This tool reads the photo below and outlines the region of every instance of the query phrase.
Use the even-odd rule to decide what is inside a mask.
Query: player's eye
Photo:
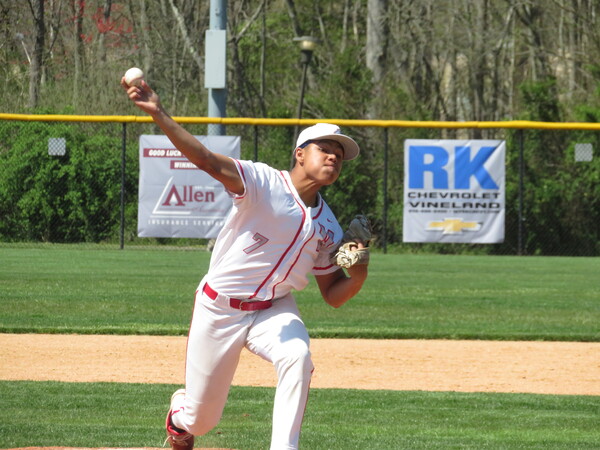
[[[316,144],[315,144],[319,151],[320,151],[327,154],[334,154],[336,157],[341,158],[343,157],[343,152],[340,150],[334,147],[324,146],[326,147]]]
[[[336,156],[336,158],[341,159],[343,158],[343,151],[338,149],[339,148],[334,147],[334,148],[323,149],[323,151],[329,154],[332,154]]]

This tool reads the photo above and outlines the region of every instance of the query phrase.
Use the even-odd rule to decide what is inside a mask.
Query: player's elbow
[[[327,304],[332,307],[336,309],[340,308],[342,306],[348,301],[350,297],[346,298],[341,297],[337,296],[324,296],[324,299]]]

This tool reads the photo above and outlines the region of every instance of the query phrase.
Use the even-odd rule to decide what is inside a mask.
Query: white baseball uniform
[[[186,395],[183,409],[172,414],[173,424],[195,435],[205,434],[219,422],[243,347],[273,363],[278,377],[273,413],[271,449],[297,449],[313,366],[310,356],[308,334],[291,293],[291,289],[302,290],[308,283],[308,274],[323,275],[340,269],[329,262],[328,257],[335,243],[342,238],[342,230],[331,210],[319,194],[317,207],[307,208],[300,198],[287,172],[274,169],[264,164],[235,160],[245,187],[243,195],[233,196],[233,208],[215,244],[208,272],[199,284],[188,341],[186,368]],[[252,311],[232,308],[232,299],[237,306],[242,301],[272,301],[271,308]]]

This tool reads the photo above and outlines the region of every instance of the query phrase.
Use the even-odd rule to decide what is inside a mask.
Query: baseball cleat
[[[194,436],[190,433],[184,430],[179,429],[173,425],[171,418],[173,414],[183,409],[183,404],[185,396],[185,389],[178,389],[172,396],[170,406],[166,419],[166,428],[167,436],[165,444],[168,442],[170,446],[173,450],[193,450],[194,446]]]

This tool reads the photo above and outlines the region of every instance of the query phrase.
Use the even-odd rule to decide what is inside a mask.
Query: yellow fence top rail
[[[581,130],[600,130],[600,123],[574,122],[545,122],[518,120],[502,121],[414,121],[392,120],[361,120],[339,119],[293,119],[230,117],[221,118],[215,117],[172,117],[178,123],[198,124],[248,125],[265,126],[309,126],[321,122],[333,123],[340,126],[357,127],[404,128],[450,128],[523,129]],[[0,120],[29,121],[97,122],[138,123],[152,123],[152,118],[148,116],[120,116],[70,115],[14,114],[0,113]]]

